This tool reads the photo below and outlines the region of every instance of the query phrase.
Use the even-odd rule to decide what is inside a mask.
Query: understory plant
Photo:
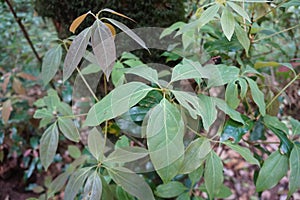
[[[258,196],[264,191],[274,187],[285,176],[289,175],[289,185],[288,198],[300,188],[300,148],[298,140],[300,122],[290,117],[287,122],[288,126],[277,117],[279,110],[278,102],[285,89],[294,83],[299,77],[292,64],[283,60],[258,60],[252,54],[265,49],[266,40],[294,29],[279,30],[271,33],[262,27],[269,23],[268,19],[258,22],[262,17],[281,8],[287,13],[287,9],[292,6],[299,12],[299,2],[292,1],[273,2],[271,6],[264,1],[216,1],[200,1],[197,9],[190,23],[178,22],[161,32],[160,37],[180,38],[178,43],[169,43],[167,51],[162,55],[175,62],[173,67],[162,68],[144,63],[132,53],[126,52],[142,48],[151,55],[151,49],[143,37],[114,19],[100,16],[107,12],[132,20],[124,15],[110,9],[103,9],[98,13],[87,12],[73,21],[69,31],[75,32],[77,28],[88,15],[94,17],[94,23],[74,37],[72,41],[64,40],[48,51],[44,58],[42,76],[45,86],[55,76],[61,62],[63,47],[67,52],[64,60],[63,73],[63,81],[67,81],[77,71],[73,92],[74,101],[73,108],[61,100],[58,93],[52,89],[48,90],[48,95],[34,103],[37,107],[34,117],[41,120],[39,126],[46,128],[40,140],[40,160],[46,171],[53,161],[61,138],[65,138],[75,143],[81,142],[86,148],[76,156],[74,161],[66,166],[65,171],[54,179],[44,194],[44,198],[52,198],[59,190],[64,190],[64,199],[141,199],[146,200],[170,198],[183,199],[212,199],[229,197],[232,193],[231,189],[224,184],[223,161],[220,156],[223,148],[231,149],[236,152],[251,165],[256,166],[253,178]],[[267,85],[268,77],[272,70],[283,66],[287,67],[292,78],[283,89],[273,90],[272,85]],[[265,141],[272,133],[277,136],[277,150],[271,152],[265,145]],[[221,55],[224,64],[201,64],[208,56]],[[267,45],[284,50],[272,41]],[[88,102],[85,108],[80,107],[80,101]],[[123,38],[124,34],[132,39],[131,43]],[[121,33],[117,34],[115,27],[120,29]],[[121,44],[128,48],[118,48]],[[87,139],[82,140],[85,132]]]

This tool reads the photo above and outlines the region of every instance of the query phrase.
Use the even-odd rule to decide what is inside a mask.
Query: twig
[[[5,0],[5,1],[7,4],[10,10],[14,17],[14,18],[18,24],[23,33],[23,34],[31,48],[35,56],[40,63],[42,62],[42,60],[40,56],[38,54],[33,44],[25,27],[22,23],[21,19],[19,18],[18,17],[12,5],[9,0]]]

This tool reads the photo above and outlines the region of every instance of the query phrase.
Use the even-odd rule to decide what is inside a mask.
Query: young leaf
[[[210,75],[206,72],[211,71],[207,68],[202,67],[200,63],[199,62],[195,62],[188,59],[184,58],[182,62],[174,67],[172,74],[171,81],[170,81],[171,83],[179,80],[187,79],[191,79],[200,78],[198,79],[204,78],[208,78],[209,76]]]
[[[147,149],[139,147],[123,147],[115,149],[105,160],[104,158],[104,162],[117,163],[124,163],[134,161],[144,157],[148,155],[149,153]]]
[[[257,105],[259,107],[259,111],[263,117],[266,113],[266,107],[264,99],[264,95],[263,92],[260,91],[256,82],[253,80],[247,77],[244,77],[247,81],[250,87],[251,93],[252,96],[254,101]]]
[[[243,8],[236,4],[232,2],[228,1],[226,1],[226,5],[227,4],[236,12],[241,16],[247,20],[249,22],[251,22],[249,15],[247,14]]]
[[[162,99],[160,103],[154,107],[149,116],[148,122],[146,130],[147,137],[147,141],[150,157],[154,167],[165,184],[172,179],[178,172],[182,162],[182,157],[184,153],[183,135],[184,133],[184,123],[180,111],[166,99]]]
[[[84,126],[95,126],[100,124],[106,120],[108,120],[118,116],[128,111],[132,106],[136,104],[147,95],[147,93],[153,89],[143,83],[139,82],[131,82],[120,86],[116,88],[112,91],[99,102],[94,105],[89,111]]]
[[[84,193],[83,195],[84,199],[91,200],[97,200],[101,198],[102,192],[102,183],[101,179],[98,174],[96,170],[93,174],[88,177],[84,187]]]
[[[155,83],[155,84],[159,85],[158,80],[158,76],[157,71],[149,67],[145,66],[136,66],[138,67],[131,68],[125,71],[126,74],[134,74],[143,78],[150,81],[151,83]]]
[[[128,169],[123,167],[117,167],[115,168],[110,168],[109,167],[108,172],[112,179],[126,191],[130,194],[136,197],[141,200],[155,200],[151,189],[144,179],[138,175],[134,173]]]
[[[90,169],[91,171],[92,167],[84,167],[86,168],[81,168],[74,172],[70,178],[67,184],[64,195],[64,199],[67,200],[74,200],[76,196],[79,191],[83,186],[85,181],[90,174]]]
[[[201,15],[199,19],[199,23],[198,27],[200,28],[209,22],[214,19],[214,18],[217,14],[219,10],[220,6],[219,4],[216,4],[212,6],[205,10]]]
[[[80,138],[79,132],[74,123],[71,119],[67,118],[58,117],[58,123],[60,131],[61,131],[66,138],[70,140],[75,142],[79,142]]]
[[[116,33],[116,31],[114,27],[110,24],[108,23],[104,23],[109,29],[113,37],[115,37]]]
[[[294,144],[294,147],[291,152],[289,160],[289,165],[291,170],[289,178],[289,193],[290,195],[297,191],[300,187],[300,178],[299,180],[300,174],[300,148],[298,145]]]
[[[178,22],[177,22],[173,24],[169,27],[163,30],[163,31],[160,36],[160,40],[161,39],[166,36],[169,35],[178,29],[179,29],[185,25],[186,23],[180,21]]]
[[[94,127],[93,129],[89,131],[88,140],[88,148],[90,152],[94,157],[98,161],[102,161],[104,157],[105,143],[105,141],[101,132],[98,131],[97,128]]]
[[[179,195],[187,190],[188,190],[188,188],[184,186],[181,182],[175,181],[173,181],[166,184],[159,185],[156,189],[156,190],[155,194],[159,197],[164,198],[171,198],[175,197]]]
[[[72,42],[67,53],[64,61],[63,76],[63,81],[66,81],[71,75],[80,62],[80,61],[84,55],[89,41],[91,36],[91,28],[89,27],[84,30],[78,35],[75,38]]]
[[[47,51],[43,59],[41,74],[44,85],[48,84],[50,81],[55,75],[60,65],[62,56],[62,49],[60,44],[56,46]]]
[[[246,51],[246,55],[248,55],[248,53],[250,46],[250,40],[248,36],[246,31],[243,30],[240,26],[241,25],[236,24],[235,28],[235,32],[238,40],[245,50]]]
[[[205,160],[207,155],[208,155],[211,150],[211,146],[209,140],[205,138],[197,138],[196,140],[192,141],[186,149],[185,152],[184,156],[184,160],[183,162],[179,173],[182,174],[188,174],[192,172],[201,166]]]
[[[213,199],[219,192],[222,185],[224,179],[223,174],[223,165],[221,160],[214,151],[211,151],[206,161],[204,176],[205,186],[208,193],[210,199]]]
[[[103,18],[107,20],[117,27],[121,29],[121,30],[135,41],[141,46],[145,49],[149,51],[144,41],[130,29],[122,23],[110,18]]]
[[[42,136],[40,140],[40,156],[41,162],[45,169],[46,171],[53,160],[58,146],[58,141],[59,135],[57,125],[58,124],[54,123],[46,129]]]
[[[280,154],[280,152],[279,151],[275,151],[266,159],[258,175],[258,177],[256,183],[256,191],[258,192],[263,191],[269,189],[273,187],[281,180],[283,176],[285,176],[288,170],[288,157],[284,155]]]
[[[230,41],[233,34],[234,33],[235,21],[233,14],[231,13],[227,7],[225,7],[222,13],[221,18],[221,23],[222,29],[225,35],[229,41]]]
[[[69,29],[69,31],[73,33],[73,35],[80,24],[81,24],[88,14],[90,14],[90,11],[76,18],[72,23]]]
[[[237,144],[233,144],[230,142],[224,142],[224,144],[231,148],[233,150],[240,154],[248,163],[260,166],[260,164],[257,159],[254,158],[252,154],[248,148],[241,147],[241,146]]]
[[[225,100],[226,102],[231,108],[236,109],[238,106],[240,102],[239,98],[238,97],[238,88],[236,82],[235,84],[236,80],[232,80],[234,81],[229,82],[226,88],[225,95]]]
[[[91,39],[92,48],[97,60],[98,65],[100,66],[102,70],[105,74],[107,79],[108,80],[115,62],[116,56],[116,50],[115,46],[114,39],[111,32],[107,26],[102,22],[100,20],[96,20],[93,25],[93,31]]]

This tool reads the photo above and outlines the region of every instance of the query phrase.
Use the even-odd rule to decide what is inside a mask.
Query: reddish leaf
[[[2,112],[2,119],[4,123],[7,123],[9,119],[11,113],[13,109],[11,104],[11,100],[10,99],[8,100],[3,103]]]

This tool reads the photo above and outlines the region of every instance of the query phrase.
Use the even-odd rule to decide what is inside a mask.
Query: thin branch
[[[9,8],[20,28],[23,33],[23,34],[31,48],[35,56],[40,63],[42,62],[42,60],[41,58],[38,54],[33,44],[25,27],[22,23],[21,19],[18,17],[12,5],[9,0],[5,0],[5,1],[7,4]]]

